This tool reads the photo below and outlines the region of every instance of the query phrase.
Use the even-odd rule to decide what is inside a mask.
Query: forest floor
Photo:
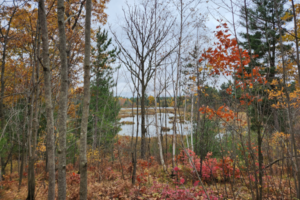
[[[235,176],[220,178],[207,175],[203,167],[203,187],[191,168],[183,162],[173,169],[171,168],[171,160],[167,162],[168,166],[168,172],[164,172],[159,164],[155,160],[153,156],[146,160],[137,160],[136,182],[132,185],[132,166],[130,162],[126,162],[126,157],[117,157],[115,161],[110,161],[106,159],[101,160],[100,163],[90,163],[88,169],[88,199],[148,199],[152,200],[157,199],[178,199],[182,200],[189,199],[209,199],[213,200],[222,199],[253,199],[250,191],[254,191],[254,177],[244,178],[248,175],[242,170]],[[275,176],[264,176],[263,195],[263,199],[293,199],[295,191],[291,186],[290,179],[286,179],[287,175],[281,176],[273,175]],[[21,200],[26,199],[27,191],[27,173],[24,172],[25,177],[22,182],[20,191],[18,188],[19,177],[17,172],[3,176],[5,180],[0,183],[0,199],[11,200]],[[78,166],[70,164],[67,167],[67,200],[75,200],[79,199],[79,188],[80,176],[78,173]],[[36,191],[35,195],[37,200],[47,199],[47,180],[48,178],[45,172],[45,163],[42,161],[36,163]],[[176,172],[173,175],[172,171]]]

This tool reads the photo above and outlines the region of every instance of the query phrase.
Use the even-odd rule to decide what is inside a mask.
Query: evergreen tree
[[[240,43],[244,48],[249,50],[255,58],[253,57],[251,62],[247,70],[249,72],[253,67],[257,66],[261,67],[260,73],[266,76],[268,82],[272,82],[275,77],[276,73],[276,49],[279,43],[279,39],[280,35],[278,27],[278,20],[279,20],[282,25],[286,22],[282,19],[287,11],[284,6],[288,0],[252,0],[253,4],[251,7],[246,8],[242,6],[241,13],[241,25],[246,28],[248,28],[248,35],[247,32],[240,33],[245,42]],[[248,23],[246,23],[246,15],[248,19]],[[286,44],[285,49],[290,48]],[[277,18],[276,12],[278,13],[279,19]],[[284,29],[281,31],[285,31]]]
[[[266,87],[269,89],[274,89],[274,86],[270,84],[274,79],[279,79],[276,70],[276,66],[279,61],[275,59],[280,56],[275,56],[278,54],[277,50],[279,45],[280,31],[279,33],[278,22],[282,25],[286,22],[283,18],[287,11],[284,7],[288,0],[252,0],[252,4],[249,8],[242,7],[241,12],[241,25],[248,30],[240,34],[244,40],[244,42],[239,43],[252,54],[251,61],[248,66],[244,66],[247,72],[250,74],[254,67],[258,68],[259,72],[268,82],[266,86],[262,86],[262,82],[257,82],[255,87],[250,91],[253,94],[260,95],[263,101],[260,103],[255,103],[256,106],[250,106],[249,109],[254,121],[258,121],[265,120],[272,128],[270,130],[279,129],[274,127],[275,121],[278,121],[278,113],[275,112],[271,105],[276,103],[276,99],[269,100],[268,95],[265,91]],[[261,116],[270,116],[272,112],[273,119],[260,119],[262,120],[255,119],[255,112],[263,112]],[[236,80],[240,77],[247,79],[240,74],[236,74],[234,78]],[[284,45],[285,50],[287,50],[291,47],[288,45]],[[285,29],[282,29],[282,33],[284,36]],[[241,93],[236,96],[240,98]],[[251,80],[251,77],[247,78]],[[257,128],[253,127],[251,128],[255,129]]]
[[[117,134],[119,128],[116,125],[116,121],[120,108],[118,100],[114,95],[112,89],[115,85],[113,78],[113,74],[117,69],[119,67],[114,67],[110,64],[114,63],[119,52],[116,47],[109,51],[109,47],[111,46],[111,37],[109,40],[107,31],[98,29],[100,30],[96,33],[97,43],[96,48],[91,51],[95,57],[95,61],[93,63],[93,68],[94,78],[91,82],[91,98],[90,107],[92,111],[94,119],[93,120],[93,128],[93,148],[94,150],[100,141],[106,144]],[[100,132],[101,136],[99,137]]]

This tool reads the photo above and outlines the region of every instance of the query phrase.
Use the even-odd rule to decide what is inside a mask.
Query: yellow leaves
[[[194,81],[195,83],[196,79],[196,76],[190,76],[189,79]]]
[[[102,160],[100,159],[101,157],[98,149],[94,150],[90,149],[87,153],[87,156],[88,162],[99,162]]]
[[[278,85],[278,83],[277,79],[273,79],[271,83],[269,84],[274,85]]]
[[[283,132],[277,132],[273,134],[271,139],[271,143],[274,145],[276,145],[280,142],[288,142],[289,138],[290,138],[290,134],[286,134]]]
[[[290,19],[293,15],[289,12],[286,12],[284,16],[283,15],[282,20],[286,21],[286,20]]]
[[[149,104],[150,106],[154,106],[155,104],[155,98],[154,97],[150,95],[148,98]]]
[[[39,143],[38,141],[36,148],[36,151],[41,152],[46,152],[46,146],[44,142],[44,140],[45,136],[43,136],[39,139]]]
[[[267,90],[267,93],[269,93],[269,99],[276,99],[277,101],[277,103],[272,105],[272,107],[277,108],[287,108],[287,97],[285,91],[284,93],[284,88],[278,89],[276,86],[275,89],[271,90]],[[295,108],[299,108],[300,106],[300,90],[298,89],[296,89],[296,90],[288,94],[290,99],[290,107]],[[287,83],[287,87],[289,87],[292,85],[288,84]]]

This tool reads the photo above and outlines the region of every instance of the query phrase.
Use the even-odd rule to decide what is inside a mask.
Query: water
[[[133,132],[135,137],[136,136],[137,126],[137,116],[135,115],[136,116],[132,117],[121,118],[120,122],[126,121],[131,122],[133,121],[136,124],[122,124],[121,127],[122,130],[119,133],[119,135],[133,136],[132,135]],[[160,134],[161,127],[167,127],[171,129],[172,130],[165,132],[161,132],[164,134],[173,134],[173,123],[168,123],[174,119],[169,119],[170,117],[174,117],[174,114],[170,113],[157,113],[158,122],[158,130]],[[156,136],[155,121],[155,116],[153,115],[146,115],[145,117],[147,133],[145,134],[149,137],[154,137]],[[189,121],[185,120],[185,123],[179,123],[179,117],[177,117],[177,121],[176,126],[177,130],[176,133],[179,134],[184,134],[182,135],[190,134],[191,127]],[[139,127],[138,128],[139,130],[138,135],[140,138],[141,134],[141,115],[139,115],[138,119],[139,123]],[[130,114],[131,112],[127,113]]]
[[[174,107],[157,107],[157,110],[162,109],[172,109],[173,111]],[[121,110],[132,110],[132,108],[130,107],[126,108],[121,108]],[[155,107],[149,107],[146,109],[155,109]],[[134,107],[133,110],[136,110],[138,108]],[[141,109],[139,106],[139,111]]]

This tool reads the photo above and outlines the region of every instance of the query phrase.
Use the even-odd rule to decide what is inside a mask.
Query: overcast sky
[[[205,34],[213,39],[213,32],[219,24],[218,19],[222,19],[226,21],[226,19],[232,21],[232,14],[225,9],[224,5],[221,0],[214,0],[219,2],[214,3],[210,1],[204,1],[199,5],[201,14],[206,16],[207,20],[205,23],[206,27]],[[108,15],[108,23],[103,27],[108,30],[110,25],[112,29],[118,33],[121,32],[120,25],[123,21],[123,14],[122,7],[125,7],[127,1],[130,5],[140,0],[110,0],[107,6],[106,12]],[[130,75],[126,68],[123,65],[119,71],[118,82],[117,90],[118,96],[129,97],[133,96],[131,91],[130,88],[134,86],[130,83]],[[150,83],[147,93],[150,95],[153,94],[153,84]],[[221,77],[219,82],[228,81],[223,77]],[[238,6],[236,6],[235,13],[239,12]],[[222,0],[226,3],[230,3],[230,0]],[[238,16],[235,16],[235,20],[239,21],[238,20]],[[125,41],[126,43],[126,38],[120,38]],[[115,79],[117,78],[117,74],[114,75]],[[169,90],[173,90],[170,87]],[[110,34],[111,38],[113,36]]]

